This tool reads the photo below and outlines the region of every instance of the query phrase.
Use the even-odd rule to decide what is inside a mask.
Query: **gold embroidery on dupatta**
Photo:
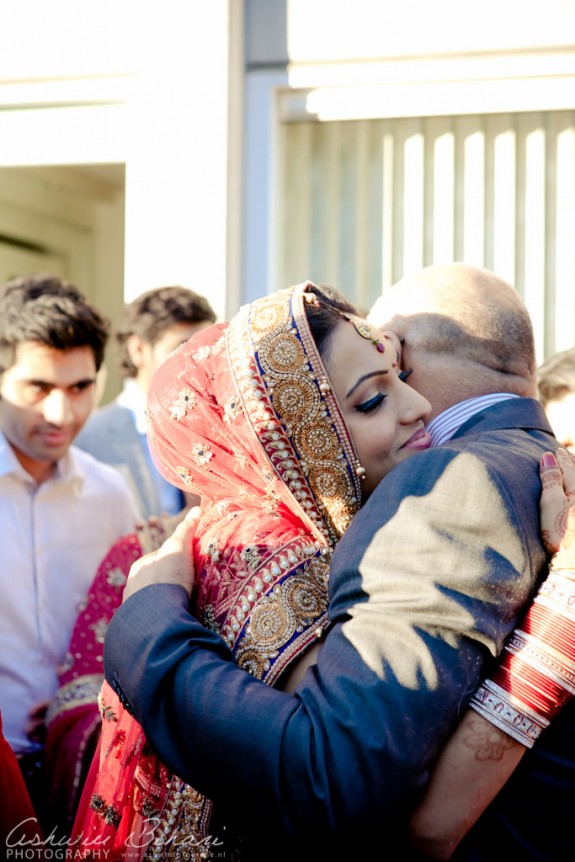
[[[193,409],[196,404],[196,396],[192,389],[186,389],[181,391],[169,410],[170,417],[180,422],[187,414],[189,409]]]
[[[99,694],[104,678],[103,674],[87,674],[78,677],[65,684],[58,689],[47,710],[45,721],[47,726],[60,714],[69,710],[85,704],[92,704]]]
[[[260,553],[261,566],[250,560],[253,576],[247,579],[223,623],[221,635],[233,651],[238,665],[271,685],[294,657],[309,644],[327,621],[327,583],[329,553],[359,507],[361,488],[355,471],[356,455],[332,391],[320,385],[327,377],[308,326],[301,287],[277,293],[243,308],[230,325],[227,332],[230,363],[245,413],[276,474],[298,505],[316,537],[314,546],[305,536],[268,555]]]
[[[321,635],[327,622],[329,559],[333,548],[360,505],[361,489],[355,470],[357,457],[331,390],[324,386],[327,376],[309,329],[300,286],[270,296],[240,310],[216,345],[198,350],[193,359],[202,360],[223,347],[225,341],[238,395],[225,404],[223,420],[231,424],[243,410],[272,467],[266,481],[266,506],[276,511],[283,493],[279,480],[299,506],[303,531],[280,548],[266,549],[265,540],[248,543],[241,549],[220,548],[216,539],[207,546],[208,563],[202,577],[219,579],[220,595],[225,577],[237,576],[237,591],[227,607],[216,619],[215,607],[208,602],[203,609],[203,623],[220,635],[233,652],[238,666],[272,686],[290,663]],[[174,779],[145,860],[162,859],[194,862],[212,857],[206,836],[211,804],[193,789]],[[186,484],[193,482],[188,470],[182,466],[177,472]],[[224,517],[229,503],[215,507],[217,517]],[[229,518],[237,517],[239,512],[230,512]]]
[[[326,614],[326,580],[328,565],[317,560],[310,560],[296,570],[299,574],[290,574],[283,582],[276,585],[271,592],[260,598],[249,616],[249,623],[244,634],[234,651],[235,659],[238,665],[260,679],[265,678],[270,685],[287,665],[283,651],[296,634],[302,634]],[[289,653],[293,659],[293,650]]]
[[[155,836],[147,850],[144,860],[170,860],[170,862],[200,862],[212,858],[210,850],[210,838],[207,834],[207,825],[212,809],[212,802],[175,776],[171,781],[167,797],[157,826],[154,832]]]
[[[238,389],[248,418],[276,473],[332,547],[345,530],[359,506],[361,495],[360,483],[354,469],[357,458],[331,389],[323,391],[320,384],[327,376],[307,324],[301,287],[279,292],[242,309],[228,328],[228,350]]]

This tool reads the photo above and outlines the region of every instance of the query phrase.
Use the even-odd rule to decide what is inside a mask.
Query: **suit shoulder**
[[[115,401],[95,411],[88,419],[75,440],[75,445],[79,448],[92,453],[101,458],[102,453],[107,447],[106,435],[116,432],[121,435],[127,428],[133,425],[130,413],[125,407]]]
[[[106,427],[115,425],[130,418],[129,410],[114,400],[108,404],[99,408],[91,414],[86,423],[79,436],[81,436],[92,430],[100,430]]]

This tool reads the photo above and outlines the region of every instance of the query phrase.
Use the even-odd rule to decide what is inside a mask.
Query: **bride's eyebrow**
[[[371,372],[360,377],[356,382],[351,388],[345,397],[349,398],[361,383],[371,378],[383,375],[388,374],[388,369],[383,369]]]

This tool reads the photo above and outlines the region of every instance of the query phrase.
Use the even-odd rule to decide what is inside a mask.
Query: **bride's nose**
[[[431,405],[428,400],[409,385],[405,385],[402,392],[403,402],[403,406],[401,416],[403,422],[408,423],[420,420],[426,421],[431,411]]]

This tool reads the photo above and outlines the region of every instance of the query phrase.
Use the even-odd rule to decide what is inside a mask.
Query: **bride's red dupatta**
[[[357,457],[312,337],[306,315],[306,284],[265,297],[243,308],[229,324],[218,324],[198,333],[169,357],[154,375],[148,397],[150,445],[161,473],[172,483],[201,497],[201,515],[194,539],[195,590],[191,602],[196,616],[227,643],[238,665],[271,686],[327,628],[329,553],[359,507],[361,492]],[[191,860],[209,859],[211,802],[171,773],[154,757],[141,729],[106,683],[101,694],[103,728],[97,766],[88,778],[73,833],[84,849],[105,847],[107,860],[177,859],[177,845],[185,843]]]

